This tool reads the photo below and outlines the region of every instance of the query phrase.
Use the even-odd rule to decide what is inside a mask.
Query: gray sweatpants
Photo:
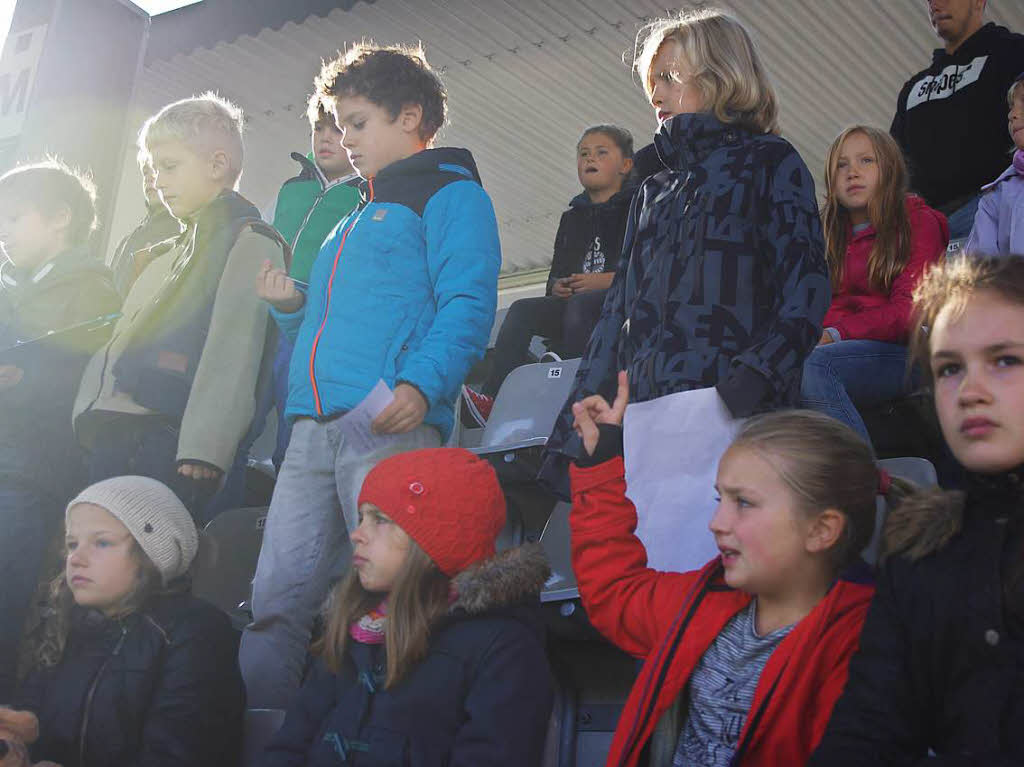
[[[252,606],[254,618],[243,634],[239,657],[250,708],[288,708],[299,688],[313,621],[328,592],[331,582],[343,574],[351,561],[351,544],[348,536],[357,524],[357,497],[363,480],[374,462],[373,457],[356,453],[346,445],[338,420],[319,422],[308,418],[296,421],[273,494],[253,586]],[[395,439],[388,452],[440,446],[439,434],[435,427],[424,425]]]

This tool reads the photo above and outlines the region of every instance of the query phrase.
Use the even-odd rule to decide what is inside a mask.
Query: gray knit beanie
[[[65,520],[67,524],[71,509],[78,504],[92,504],[105,509],[124,524],[159,571],[165,584],[187,571],[196,555],[198,547],[198,534],[190,514],[174,492],[157,480],[141,476],[120,476],[98,482],[85,489],[67,505]]]

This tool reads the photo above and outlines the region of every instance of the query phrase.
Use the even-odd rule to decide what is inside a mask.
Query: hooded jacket
[[[842,340],[859,339],[905,344],[908,336],[914,288],[926,269],[943,256],[950,237],[946,217],[926,205],[920,197],[911,195],[906,198],[906,208],[910,226],[910,252],[907,263],[894,281],[888,294],[874,290],[868,280],[868,260],[876,239],[876,231],[872,225],[855,234],[848,230],[848,244],[843,266],[843,280],[824,319],[824,326],[837,329]]]
[[[76,333],[64,343],[56,337],[42,343],[26,345],[15,352],[0,353],[0,364],[14,364],[24,371],[20,383],[0,393],[0,474],[28,481],[50,492],[63,493],[54,486],[55,480],[73,482],[79,458],[71,425],[71,409],[81,376],[90,355],[106,341],[110,327],[87,333]],[[0,347],[8,347],[116,313],[122,304],[108,269],[83,246],[69,250],[28,275],[8,261],[0,269]]]
[[[965,500],[963,493],[933,491],[910,497],[889,515],[884,536],[885,558],[878,579],[878,590],[865,623],[858,651],[851,662],[848,682],[819,747],[810,763],[814,767],[910,767],[1008,767],[1024,763],[1024,637],[1011,635],[1006,618],[1000,569],[1012,528],[1024,513],[1023,477],[1019,471],[994,478],[972,478]],[[1019,549],[1008,554],[1021,557]],[[927,756],[930,748],[938,758]]]
[[[226,616],[214,607],[185,593],[155,597],[144,609],[121,619],[110,619],[93,610],[76,609],[69,639],[61,661],[56,666],[32,671],[22,689],[17,705],[38,714],[41,736],[31,749],[33,761],[49,760],[66,767],[230,767],[239,763],[246,696],[237,660],[237,637]]]
[[[572,561],[584,607],[591,622],[611,642],[644,662],[619,719],[606,764],[610,767],[635,767],[662,714],[682,695],[697,664],[730,619],[747,606],[752,597],[725,584],[719,557],[699,571],[684,573],[659,572],[648,568],[644,545],[634,536],[638,515],[626,496],[623,458],[616,457],[591,467],[571,467],[573,504],[570,516]],[[847,665],[854,652],[874,587],[869,584],[840,578],[807,616],[797,623],[770,656],[758,680],[754,700],[739,738],[731,767],[803,765],[824,731],[830,712],[846,681]]]
[[[341,673],[333,675],[321,661],[301,690],[282,727],[258,763],[260,767],[478,767],[523,767],[541,764],[553,693],[538,610],[540,589],[550,572],[538,546],[511,549],[454,577],[456,598],[445,618],[432,631],[426,657],[392,688],[385,690],[386,664],[384,645],[368,645],[349,641]]]
[[[293,255],[288,275],[303,282],[308,282],[311,269],[325,239],[334,228],[359,202],[358,175],[353,173],[332,182],[328,181],[317,164],[309,157],[293,151],[290,157],[300,164],[300,173],[283,184],[279,192],[274,212],[273,225],[290,245]]]
[[[664,123],[654,139],[665,169],[646,179],[634,197],[623,248],[623,257],[576,375],[574,387],[549,439],[542,479],[562,491],[568,459],[579,453],[579,440],[572,427],[571,403],[597,392],[612,401],[619,369],[629,371],[630,402],[641,402],[682,391],[715,386],[735,418],[796,403],[804,361],[820,338],[823,318],[830,302],[830,287],[813,179],[796,150],[782,138],[719,122],[711,113],[677,115]]]
[[[1024,175],[1011,165],[994,181],[984,187],[972,230],[965,249],[968,253],[988,255],[1024,255]]]
[[[618,267],[631,200],[636,187],[630,186],[622,189],[605,202],[597,204],[593,203],[585,191],[572,199],[569,210],[562,214],[555,240],[552,264],[547,283],[546,295],[551,295],[554,282],[558,279],[577,273],[611,273]]]
[[[470,366],[483,355],[495,314],[501,256],[495,215],[470,153],[466,149],[443,148],[426,150],[389,165],[365,184],[361,204],[333,229],[313,266],[306,302],[298,312],[286,314],[270,309],[282,331],[296,343],[289,370],[287,417],[331,418],[355,407],[382,378],[390,388],[402,382],[412,385],[425,397],[429,409],[424,422],[437,428],[445,442],[454,422],[453,404]]]
[[[905,152],[911,176],[911,187],[931,205],[948,214],[978,193],[982,186],[997,176],[1006,165],[1011,142],[1006,129],[1006,93],[1011,83],[1024,69],[1024,35],[1012,33],[1004,27],[989,22],[965,41],[950,55],[942,47],[934,51],[931,65],[908,80],[901,89],[890,131]]]

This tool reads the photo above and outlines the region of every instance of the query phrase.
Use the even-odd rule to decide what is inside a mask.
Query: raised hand
[[[269,260],[265,260],[260,270],[257,279],[257,294],[282,313],[293,313],[301,309],[305,302],[305,297],[296,287],[294,282],[283,269],[274,268]]]
[[[601,395],[592,395],[579,402],[573,403],[572,410],[574,417],[574,429],[581,438],[588,455],[593,455],[596,448],[599,436],[598,425],[603,423],[621,426],[629,397],[628,374],[621,370],[618,375],[618,385],[615,400],[611,406]]]

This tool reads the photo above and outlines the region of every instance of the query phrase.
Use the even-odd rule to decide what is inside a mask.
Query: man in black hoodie
[[[586,129],[577,147],[578,175],[584,190],[570,202],[570,209],[562,214],[555,240],[552,264],[544,297],[519,299],[510,306],[495,343],[490,373],[480,391],[463,386],[463,402],[478,425],[485,426],[498,390],[505,378],[514,368],[527,362],[530,343],[535,334],[552,340],[552,349],[562,358],[580,357],[600,316],[604,298],[618,264],[634,187],[627,183],[633,168],[633,138],[627,130],[611,125],[598,125]]]
[[[903,148],[910,168],[913,189],[949,218],[951,239],[966,237],[972,226],[981,186],[996,178],[1008,165],[1011,145],[1006,129],[1006,91],[1024,67],[1024,36],[983,20],[986,0],[927,0],[926,5],[932,26],[946,45],[934,51],[932,65],[909,79],[901,90],[890,132]]]

